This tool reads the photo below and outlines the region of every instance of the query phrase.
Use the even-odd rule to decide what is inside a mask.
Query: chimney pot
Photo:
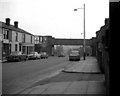
[[[6,18],[6,25],[8,25],[9,27],[10,23],[10,18]]]
[[[14,23],[14,27],[18,28],[18,21],[15,21]]]

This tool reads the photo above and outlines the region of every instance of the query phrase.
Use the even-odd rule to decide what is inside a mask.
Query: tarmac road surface
[[[2,68],[2,75],[3,73],[2,78],[3,82],[2,87],[2,93],[5,94],[13,94],[18,92],[28,87],[38,81],[48,77],[53,76],[59,73],[62,69],[72,65],[73,64],[75,63],[73,62],[68,61],[68,57],[49,57],[48,59],[32,60],[17,62],[9,62],[3,63]]]

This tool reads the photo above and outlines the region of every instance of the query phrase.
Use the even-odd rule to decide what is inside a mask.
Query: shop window
[[[23,54],[27,53],[26,52],[26,46],[23,46],[22,49]]]

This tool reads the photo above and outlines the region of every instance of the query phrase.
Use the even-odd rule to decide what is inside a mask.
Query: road
[[[25,61],[19,62],[11,62],[3,63],[2,68],[2,75],[3,73],[2,77],[3,83],[2,81],[3,86],[3,90],[2,92],[6,94],[13,94],[18,92],[28,87],[36,82],[37,82],[43,79],[47,78],[51,76],[53,76],[59,73],[62,69],[73,65],[71,64],[74,64],[74,62],[70,62],[68,61],[68,57],[49,57],[48,59],[32,60]]]

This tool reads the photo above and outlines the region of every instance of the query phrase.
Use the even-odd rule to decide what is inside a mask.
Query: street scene
[[[78,61],[74,61],[70,62],[67,57],[60,58],[58,57],[50,57],[49,59],[43,60],[30,61],[15,63],[17,62],[11,63],[4,63],[3,68],[3,88],[3,93],[14,94],[43,94],[41,93],[50,94],[74,94],[89,94],[91,91],[91,94],[105,94],[105,88],[103,83],[105,79],[103,74],[100,71],[99,66],[98,66],[95,58],[93,57],[87,57],[87,59],[85,62],[84,60]],[[71,91],[73,89],[66,91],[65,91],[70,84],[72,85],[73,82],[80,85],[76,90],[74,88],[72,93]],[[87,91],[88,82],[89,84],[90,82],[89,86],[94,85],[93,88],[93,89]],[[83,84],[82,86],[81,83],[85,83],[85,85]],[[54,82],[56,87],[54,88]],[[47,88],[48,90],[50,91],[45,91]],[[49,90],[50,89],[53,88],[53,90],[50,90]],[[4,70],[8,70],[6,71],[4,71]],[[12,70],[15,69],[17,70]],[[50,87],[51,85],[51,88],[49,88]]]
[[[110,88],[109,72],[110,56],[110,32],[109,6],[109,2],[102,0],[95,1],[95,0],[90,1],[84,0],[43,0],[45,1],[39,0],[17,0],[10,1],[8,0],[2,0],[0,3],[0,13],[2,13],[0,20],[0,82],[0,94],[5,95],[23,95],[28,96],[32,94],[45,95],[71,94],[82,95],[92,95],[109,96]]]
[[[5,89],[5,93],[8,92],[8,93],[12,91],[13,92],[17,91],[24,87],[25,87],[25,88],[29,86],[33,83],[37,81],[35,80],[40,80],[45,78],[50,75],[53,75],[57,73],[64,68],[67,67],[68,63],[67,59],[66,58],[50,57],[48,59],[38,60],[33,60],[20,62],[4,63],[3,68],[3,82],[4,80],[3,85],[4,85],[3,89],[3,93]],[[70,63],[69,66],[71,65]],[[8,71],[5,71],[6,70]]]

